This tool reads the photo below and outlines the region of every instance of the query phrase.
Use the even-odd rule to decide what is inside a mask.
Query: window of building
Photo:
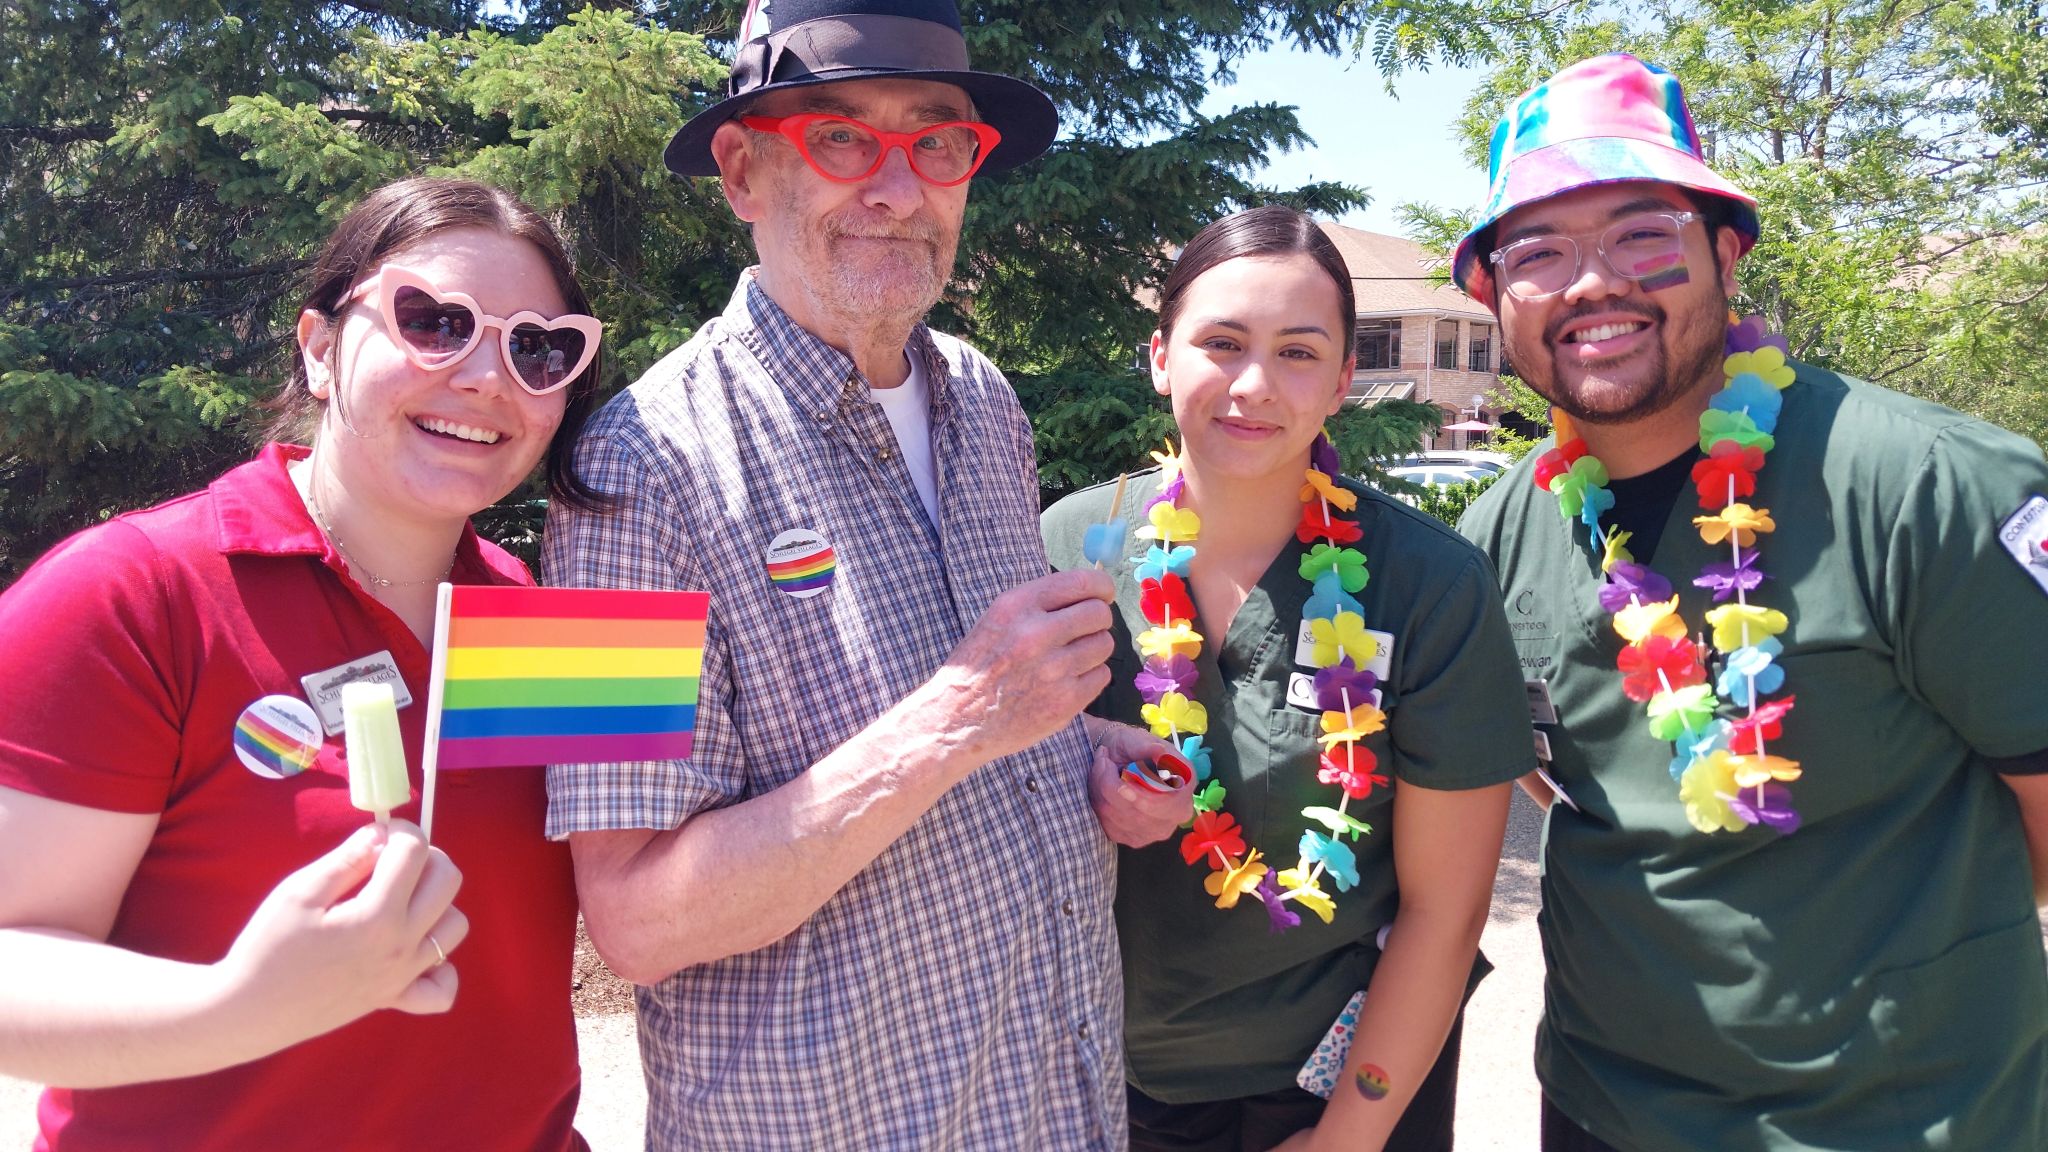
[[[1401,362],[1401,326],[1399,320],[1360,321],[1356,329],[1357,370],[1378,370],[1397,369]]]
[[[1354,380],[1348,394],[1349,402],[1363,406],[1369,406],[1389,399],[1411,399],[1417,387],[1413,381],[1366,381]]]
[[[1436,330],[1435,367],[1441,369],[1455,369],[1457,362],[1457,349],[1458,323],[1452,319],[1438,322]]]
[[[1473,325],[1471,332],[1468,365],[1469,370],[1475,372],[1488,372],[1493,370],[1492,349],[1492,330],[1490,326]]]

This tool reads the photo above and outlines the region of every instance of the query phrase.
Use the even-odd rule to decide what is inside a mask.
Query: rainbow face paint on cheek
[[[1672,253],[1636,264],[1630,274],[1637,278],[1645,292],[1655,292],[1689,283],[1690,277],[1683,253]]]
[[[1355,1078],[1356,1086],[1360,1094],[1370,1101],[1378,1101],[1384,1099],[1390,1091],[1390,1079],[1384,1069],[1372,1064],[1364,1064],[1359,1068]]]

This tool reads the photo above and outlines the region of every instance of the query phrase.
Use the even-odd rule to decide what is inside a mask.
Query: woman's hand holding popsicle
[[[199,1075],[268,1055],[386,1007],[417,1014],[445,1012],[456,995],[456,971],[440,955],[455,952],[469,930],[465,916],[451,904],[462,880],[455,866],[408,822],[363,826],[334,849],[281,880],[257,907],[221,960],[208,965],[145,955],[104,943],[133,869],[152,836],[155,818],[88,809],[0,788],[0,933],[0,970],[23,976],[0,992],[0,1072],[52,1085],[87,1088]]]
[[[282,880],[258,908],[222,962],[230,997],[260,1008],[251,1018],[273,1015],[295,1033],[288,1043],[325,1032],[383,1007],[419,1015],[445,1012],[452,1006],[458,985],[455,969],[442,956],[454,953],[468,932],[467,918],[453,903],[462,875],[444,853],[427,845],[415,824],[394,820],[387,826],[370,825],[358,830],[332,851]]]

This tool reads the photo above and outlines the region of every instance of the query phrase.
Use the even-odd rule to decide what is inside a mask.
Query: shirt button
[[[1088,1024],[1084,1021],[1077,1026],[1077,1033],[1080,1038],[1084,1040],[1088,1039],[1090,1034],[1090,1029]]]
[[[877,451],[878,458],[883,461],[887,461],[893,458],[894,453],[891,448],[884,446]]]
[[[822,423],[829,422],[830,418],[830,413],[822,409],[813,413],[816,420]]]
[[[1038,793],[1039,786],[1035,776],[1027,776],[1024,786],[1027,791],[1033,793]]]
[[[1072,902],[1069,898],[1069,900],[1063,900],[1061,904],[1061,912],[1068,917],[1072,917],[1074,913]]]

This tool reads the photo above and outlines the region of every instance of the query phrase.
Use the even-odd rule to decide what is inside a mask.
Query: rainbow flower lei
[[[1148,524],[1136,534],[1156,543],[1133,561],[1140,586],[1141,611],[1150,627],[1136,638],[1145,665],[1133,682],[1145,701],[1141,713],[1154,734],[1175,743],[1203,786],[1194,798],[1196,813],[1179,845],[1186,864],[1207,863],[1211,871],[1204,885],[1219,909],[1234,909],[1244,895],[1255,895],[1263,902],[1272,932],[1284,932],[1302,921],[1290,902],[1309,909],[1327,924],[1334,918],[1334,899],[1320,884],[1326,876],[1340,894],[1360,882],[1352,844],[1372,829],[1347,811],[1349,803],[1389,784],[1388,777],[1375,772],[1376,756],[1358,742],[1385,726],[1384,714],[1371,701],[1378,677],[1364,667],[1377,653],[1377,642],[1366,630],[1357,594],[1369,580],[1364,553],[1349,546],[1363,537],[1358,524],[1335,514],[1355,509],[1357,497],[1333,482],[1339,468],[1334,446],[1318,435],[1300,496],[1304,507],[1296,535],[1303,544],[1315,543],[1297,570],[1314,587],[1303,613],[1313,635],[1314,686],[1322,713],[1318,781],[1340,788],[1336,807],[1310,806],[1301,811],[1312,823],[1300,837],[1296,866],[1275,872],[1244,839],[1241,826],[1223,807],[1227,790],[1210,776],[1210,753],[1203,745],[1208,723],[1205,707],[1188,694],[1198,677],[1194,661],[1202,643],[1187,582],[1201,523],[1196,512],[1180,506],[1186,484],[1173,446],[1152,455],[1161,465],[1161,487],[1146,505]]]
[[[1559,446],[1538,457],[1536,485],[1556,495],[1565,521],[1581,520],[1601,550],[1604,581],[1598,600],[1626,644],[1617,660],[1627,698],[1645,704],[1652,736],[1675,744],[1670,769],[1690,823],[1702,832],[1737,831],[1760,825],[1788,835],[1801,824],[1787,785],[1801,776],[1800,763],[1767,753],[1766,741],[1778,738],[1795,698],[1763,699],[1784,686],[1779,636],[1790,625],[1786,614],[1751,602],[1749,594],[1768,578],[1758,565],[1757,539],[1776,527],[1768,512],[1739,501],[1754,494],[1783,401],[1781,392],[1795,380],[1784,338],[1768,333],[1759,317],[1751,317],[1729,327],[1725,345],[1724,384],[1700,419],[1700,447],[1705,456],[1690,473],[1705,512],[1692,520],[1708,546],[1728,545],[1729,560],[1707,564],[1693,585],[1710,590],[1718,606],[1705,613],[1721,668],[1710,680],[1703,644],[1688,637],[1670,581],[1633,559],[1626,547],[1629,533],[1600,527],[1600,515],[1614,506],[1605,467],[1586,447],[1564,412],[1551,411]],[[1724,702],[1741,713],[1732,719],[1717,715]]]

